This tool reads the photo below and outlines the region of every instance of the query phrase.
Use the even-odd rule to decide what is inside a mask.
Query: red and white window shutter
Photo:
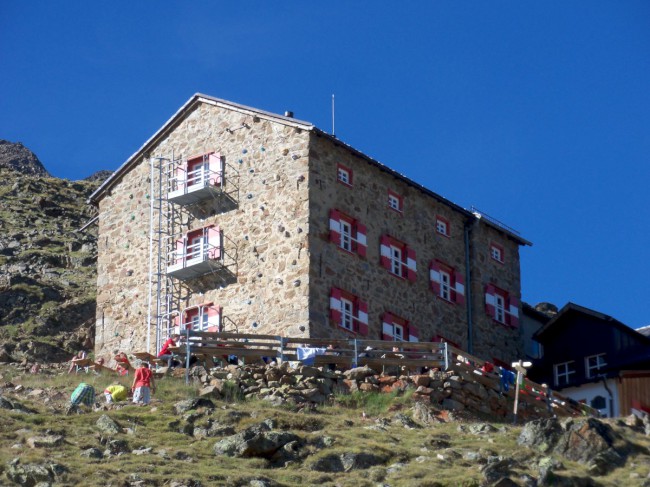
[[[344,329],[348,329],[344,326],[344,302],[352,304],[352,331],[361,335],[367,336],[369,332],[368,321],[368,304],[357,297],[345,291],[338,288],[332,288],[330,294],[330,318],[335,325]]]
[[[358,254],[360,256],[365,257],[367,250],[367,230],[365,225],[354,219],[335,209],[331,209],[329,217],[329,228],[330,232],[329,237],[330,241],[344,250]],[[344,235],[347,228],[349,231],[350,235]]]
[[[447,265],[437,260],[433,260],[430,265],[430,280],[433,293],[437,296],[449,301],[462,305],[465,303],[465,283],[463,274]]]
[[[485,292],[485,299],[486,313],[492,318],[496,319],[496,287],[491,284],[487,284]]]
[[[508,324],[516,329],[519,325],[519,300],[513,296],[509,296],[509,320]]]
[[[382,317],[382,340],[393,341],[402,341],[419,342],[419,332],[416,327],[407,320],[404,319],[389,312],[385,312]]]
[[[223,179],[224,165],[224,161],[221,155],[213,152],[208,154],[209,181],[211,185],[220,185]]]
[[[341,303],[342,293],[340,289],[336,288],[332,288],[330,295],[330,318],[337,326],[341,326],[342,318]]]
[[[210,259],[217,260],[221,259],[222,249],[222,234],[219,226],[213,226],[206,227],[207,238],[208,252],[208,258]]]
[[[505,291],[496,287],[492,284],[487,284],[485,293],[486,313],[496,321],[515,328],[519,326],[519,299]]]
[[[407,278],[410,281],[415,281],[417,277],[417,263],[415,250],[404,243],[388,235],[382,235],[380,238],[380,262],[381,266],[387,269],[393,274],[403,278]]]
[[[368,307],[367,302],[362,301],[357,298],[356,303],[357,325],[356,330],[359,334],[363,336],[367,336],[369,331],[368,322]]]
[[[415,250],[407,246],[406,247],[406,254],[407,276],[406,276],[409,281],[415,281],[417,277],[416,273],[417,269],[416,258],[416,254]]]

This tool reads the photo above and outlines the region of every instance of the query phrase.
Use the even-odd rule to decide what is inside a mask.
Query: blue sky
[[[0,138],[21,142],[34,151],[54,176],[80,180],[100,169],[116,169],[194,93],[199,92],[278,113],[292,109],[296,117],[331,131],[331,95],[336,94],[336,135],[356,148],[466,208],[473,205],[520,231],[535,246],[522,249],[522,297],[531,304],[546,300],[561,306],[569,300],[611,315],[634,328],[650,324],[648,287],[650,238],[648,200],[650,141],[650,1],[454,2],[296,2],[34,1],[2,0],[0,10]]]

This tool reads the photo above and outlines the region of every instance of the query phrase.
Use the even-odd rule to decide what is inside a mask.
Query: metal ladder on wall
[[[179,232],[183,225],[183,214],[182,209],[168,202],[167,197],[172,179],[178,165],[182,163],[182,159],[175,159],[173,152],[171,158],[159,157],[151,157],[150,162],[150,237],[149,260],[149,295],[147,323],[155,326],[155,342],[152,351],[151,336],[151,328],[147,329],[147,352],[154,353],[161,348],[163,341],[171,335],[174,325],[174,318],[178,314],[184,291],[182,284],[167,275],[167,260],[174,247],[173,236]]]

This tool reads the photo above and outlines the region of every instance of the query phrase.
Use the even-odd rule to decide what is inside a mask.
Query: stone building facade
[[[198,94],[194,96],[90,197],[99,210],[98,271],[96,353],[103,356],[115,349],[154,351],[166,334],[182,326],[301,337],[338,337],[429,341],[443,339],[484,358],[507,361],[521,357],[522,344],[518,323],[520,295],[519,247],[530,243],[502,224],[461,207],[401,175],[306,122]],[[201,190],[194,193],[189,181],[196,175],[213,178]]]

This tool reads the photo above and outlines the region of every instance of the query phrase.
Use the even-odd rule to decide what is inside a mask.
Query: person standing
[[[140,403],[141,404],[146,405],[150,403],[150,397],[151,393],[155,393],[156,388],[153,374],[149,367],[148,363],[142,362],[140,366],[136,369],[132,386],[133,396],[133,402],[136,404]]]

